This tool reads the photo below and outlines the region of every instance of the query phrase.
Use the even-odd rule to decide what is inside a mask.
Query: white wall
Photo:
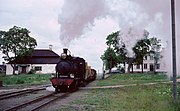
[[[6,75],[12,75],[13,73],[13,69],[10,64],[6,64]]]
[[[55,68],[56,64],[31,64],[33,65],[27,64],[30,66],[26,67],[26,71],[27,73],[33,68],[36,66],[41,66],[42,67],[42,71],[38,71],[35,73],[43,73],[41,74],[46,73],[55,73]],[[6,75],[13,75],[13,69],[10,64],[6,64]],[[15,71],[16,75],[17,74],[22,71],[22,67],[18,67],[18,71]]]
[[[42,67],[42,71],[36,71],[36,73],[55,73],[55,68],[56,64],[33,64],[32,67],[34,68],[36,66],[41,66]]]
[[[13,75],[13,69],[10,64],[6,64],[6,75]],[[21,68],[19,65],[18,70],[15,71],[15,74],[20,74],[18,73],[22,71],[22,66]],[[30,68],[31,67],[26,67],[26,72],[29,72]],[[29,66],[31,66],[30,64]],[[17,65],[18,65],[18,64],[17,63]]]
[[[150,58],[148,55],[147,60],[144,60],[143,63],[143,71],[145,72],[149,72],[150,70],[150,64],[154,64],[154,60],[150,60]],[[167,72],[167,68],[165,62],[165,60],[164,62],[161,58],[158,63],[159,65],[160,63],[160,69],[156,69],[157,72]],[[136,72],[141,72],[142,68],[141,70],[141,66],[140,64],[140,69],[137,69],[136,66],[138,65],[133,65],[133,71]],[[128,72],[127,67],[128,69],[128,64],[126,64],[125,71]],[[144,69],[144,64],[147,64],[147,69]],[[130,69],[130,71],[131,71],[131,70]]]

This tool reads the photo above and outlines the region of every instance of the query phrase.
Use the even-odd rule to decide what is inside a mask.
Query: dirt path
[[[177,82],[180,82],[180,77],[178,80],[177,78]]]
[[[148,85],[152,85],[162,83],[170,83],[173,81],[169,81],[167,82],[159,82],[149,83],[135,84],[119,85],[109,86],[92,86],[80,88],[80,89],[84,90],[89,89],[100,89],[113,88],[120,88],[130,86],[139,86]]]
[[[106,86],[96,86],[97,81],[94,81],[94,82],[89,85],[90,86],[79,88],[83,90],[90,89],[100,89],[113,88],[120,88],[130,86],[136,86],[149,85],[153,85],[161,83],[165,84],[168,83],[172,83],[172,81],[162,82],[158,82],[148,83],[136,84],[132,84],[120,85]],[[177,79],[177,82],[180,82],[180,79]]]

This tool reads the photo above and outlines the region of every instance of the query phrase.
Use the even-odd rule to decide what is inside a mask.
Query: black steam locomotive
[[[91,81],[92,81],[96,79],[96,70],[92,69],[91,68],[91,67],[87,65],[86,61],[82,58],[78,57],[72,57],[70,53],[69,54],[68,56],[67,52],[70,50],[66,49],[63,49],[63,54],[62,52],[60,60],[56,65],[56,74],[50,79],[54,88],[55,88],[56,92],[74,91],[80,86],[82,86],[86,84]]]

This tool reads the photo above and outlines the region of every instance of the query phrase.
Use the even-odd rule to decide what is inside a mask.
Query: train
[[[89,64],[83,58],[79,57],[75,57],[71,56],[71,55],[70,51],[66,48],[64,48],[62,53],[61,54],[59,62],[56,64],[55,68],[56,72],[54,76],[50,78],[52,85],[55,89],[56,92],[72,92],[76,90],[81,86],[85,86],[90,82],[96,79],[97,74],[96,70],[91,68],[92,67],[87,65]]]

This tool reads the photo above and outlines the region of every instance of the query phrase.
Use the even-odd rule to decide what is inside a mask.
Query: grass
[[[143,74],[139,73],[135,73],[133,74],[114,74],[110,77],[102,81],[99,81],[97,84],[97,86],[102,86],[117,85],[133,84],[149,83],[154,82],[160,82],[167,81],[169,80],[165,74],[159,74],[145,73]]]
[[[180,76],[177,76],[177,78],[180,78]]]
[[[83,98],[80,98],[74,101],[70,104],[61,106],[60,111],[80,111],[78,110],[87,111],[180,111],[180,99],[176,102],[178,103],[173,103],[172,98],[172,84],[169,83],[165,84],[160,83],[155,85],[141,86],[139,85],[113,89],[94,89],[87,92]],[[169,80],[166,76],[162,74],[158,75],[150,74],[149,75],[145,74],[128,74],[122,75],[118,74],[112,76],[107,79],[103,80],[99,80],[96,85],[103,85],[101,86],[108,85],[126,84],[139,83],[160,82]],[[178,94],[180,94],[180,83],[178,83]]]
[[[21,74],[19,75],[0,75],[0,81],[3,81],[3,85],[20,85],[24,84],[29,85],[36,84],[49,83],[50,74]]]
[[[179,111],[180,109],[180,102],[175,105],[172,101],[171,92],[171,85],[169,84],[161,84],[157,85],[145,86],[140,86],[128,87],[116,89],[96,89],[91,91],[82,99],[77,100],[72,103],[72,104],[76,104],[69,107],[66,106],[66,109],[63,110],[71,110],[78,109],[76,110],[96,111]],[[77,105],[81,105],[81,109],[79,109],[75,107],[73,108],[72,106],[79,106]]]

